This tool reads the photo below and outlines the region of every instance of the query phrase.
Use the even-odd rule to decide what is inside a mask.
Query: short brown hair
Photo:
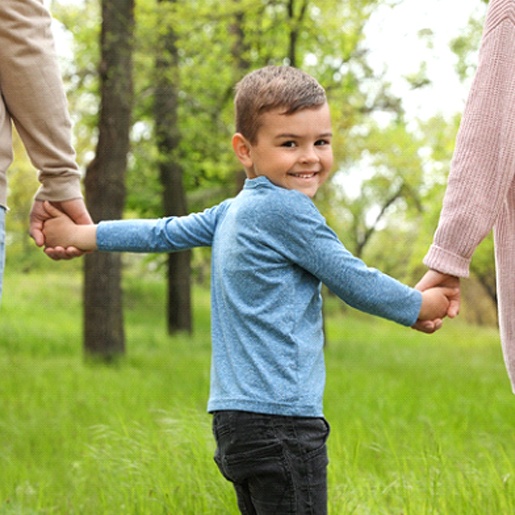
[[[296,68],[288,66],[267,66],[247,74],[235,87],[235,116],[236,132],[240,133],[251,142],[255,143],[259,125],[259,116],[264,113],[273,109],[284,108],[284,114],[290,114],[303,109],[318,107],[324,105],[327,101],[324,89],[312,76]]]

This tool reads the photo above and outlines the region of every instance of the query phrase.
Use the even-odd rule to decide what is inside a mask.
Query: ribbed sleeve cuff
[[[447,251],[433,244],[429,250],[423,261],[426,266],[441,273],[459,277],[468,277],[471,258],[466,258]]]
[[[51,179],[46,179],[37,192],[35,196],[35,200],[45,200],[58,202],[61,201],[83,198],[83,195],[81,189],[81,178],[79,173],[71,173],[68,175],[56,176]]]

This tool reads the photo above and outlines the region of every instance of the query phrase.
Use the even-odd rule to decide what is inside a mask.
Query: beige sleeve
[[[18,131],[33,165],[37,168],[41,185],[36,198],[58,201],[81,197],[80,182],[80,174],[71,140],[71,122],[59,67],[56,58],[53,36],[51,30],[51,19],[41,0],[0,0],[0,91],[7,110]]]

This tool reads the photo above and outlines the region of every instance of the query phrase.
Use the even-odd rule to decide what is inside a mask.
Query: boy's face
[[[288,115],[282,114],[280,109],[269,111],[260,116],[261,125],[257,134],[256,142],[252,144],[240,134],[233,136],[233,147],[238,157],[244,166],[248,177],[253,178],[264,176],[277,186],[302,192],[310,197],[314,196],[319,188],[329,176],[333,163],[333,156],[331,144],[332,132],[329,108],[327,103],[319,107],[304,109]]]

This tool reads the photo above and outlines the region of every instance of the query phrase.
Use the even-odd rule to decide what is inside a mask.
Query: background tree
[[[101,103],[98,127],[98,139],[95,157],[87,169],[85,182],[88,207],[95,222],[102,220],[122,218],[125,198],[125,183],[124,179],[129,148],[129,134],[131,125],[132,93],[132,44],[134,21],[133,0],[102,0],[101,58],[99,72],[101,83]],[[85,257],[84,316],[85,349],[88,354],[109,358],[125,351],[121,282],[121,256],[114,253],[93,253]]]
[[[180,88],[179,65],[179,57],[177,45],[177,38],[174,27],[174,19],[170,12],[176,4],[176,0],[158,0],[157,11],[161,24],[156,52],[154,106],[155,128],[156,143],[160,157],[158,162],[162,187],[164,216],[181,216],[187,214],[186,196],[183,184],[183,170],[178,156],[180,141],[180,132],[178,118],[178,100]],[[167,326],[170,333],[181,331],[192,332],[190,269],[191,251],[168,254],[167,261],[168,294],[167,309]]]

